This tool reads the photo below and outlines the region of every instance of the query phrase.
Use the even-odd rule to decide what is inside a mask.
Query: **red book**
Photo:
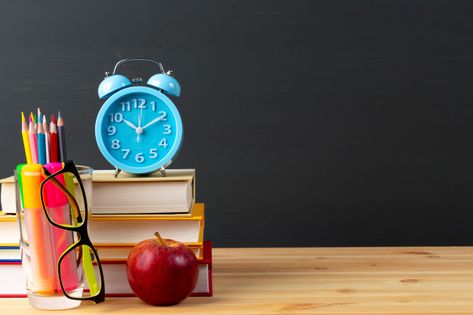
[[[209,297],[213,295],[212,276],[212,244],[210,240],[206,240],[203,244],[203,260],[199,264],[199,274],[196,286],[191,296],[198,296]]]
[[[108,261],[102,263],[102,268],[104,273],[106,293],[106,297],[130,297],[135,296],[128,283],[126,271],[126,261]],[[207,297],[212,296],[213,292],[212,281],[212,242],[207,240],[208,241],[204,241],[203,260],[199,261],[197,282],[193,292],[190,296],[193,297],[199,296],[200,297]]]
[[[26,297],[26,280],[20,261],[0,261],[0,277],[3,281],[0,281],[0,298],[20,297],[22,298]],[[129,286],[126,271],[126,261],[110,261],[101,263],[104,274],[106,295],[108,297],[131,297],[135,296]],[[212,296],[213,292],[212,281],[212,246],[211,241],[204,241],[204,249],[203,260],[199,261],[198,268],[199,272],[196,286],[191,296]]]

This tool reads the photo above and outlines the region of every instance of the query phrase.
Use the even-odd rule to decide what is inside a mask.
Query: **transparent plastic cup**
[[[83,271],[79,263],[80,259],[71,252],[61,263],[61,280],[58,271],[58,261],[62,253],[78,239],[74,232],[61,229],[50,224],[45,215],[41,201],[40,185],[44,178],[41,171],[42,166],[38,164],[26,164],[18,167],[15,172],[17,210],[20,233],[20,241],[22,264],[26,277],[26,287],[29,304],[34,308],[46,310],[58,310],[74,308],[81,304],[81,300],[68,298],[63,292],[62,288],[66,289],[69,296],[81,297],[86,287]],[[77,166],[86,195],[87,200],[91,202],[92,168],[84,166]],[[69,204],[64,204],[55,204],[55,215],[65,219],[72,214]],[[83,203],[81,198],[76,198],[81,210]]]

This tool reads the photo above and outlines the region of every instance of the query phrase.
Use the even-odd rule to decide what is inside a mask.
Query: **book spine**
[[[0,265],[3,264],[9,264],[16,263],[21,264],[21,259],[0,259]]]
[[[0,294],[0,298],[26,298],[27,296],[27,294],[25,293],[23,294]]]

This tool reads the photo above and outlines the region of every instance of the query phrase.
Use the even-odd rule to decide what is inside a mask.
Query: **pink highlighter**
[[[44,186],[44,202],[51,220],[56,223],[62,225],[71,225],[71,210],[67,197],[56,185],[53,180],[49,180]],[[64,288],[68,293],[79,288],[80,284],[78,273],[78,266],[74,252],[70,252],[62,261],[61,266],[61,277]],[[55,248],[55,261],[58,262],[60,257],[74,242],[73,233],[69,231],[52,226],[52,232],[53,248]],[[52,162],[43,166],[52,174],[63,169],[62,163]],[[64,174],[54,177],[66,188]],[[57,288],[60,290],[59,278],[57,278]]]

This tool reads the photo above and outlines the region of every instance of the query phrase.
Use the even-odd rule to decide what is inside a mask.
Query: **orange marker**
[[[51,240],[51,226],[47,220],[43,211],[40,196],[40,192],[39,188],[43,178],[41,171],[43,167],[39,164],[25,164],[21,169],[21,174],[22,192],[24,211],[24,218],[28,236],[30,252],[31,266],[32,288],[36,293],[45,294],[52,294],[56,292],[56,279],[57,270],[54,261],[54,253]]]

